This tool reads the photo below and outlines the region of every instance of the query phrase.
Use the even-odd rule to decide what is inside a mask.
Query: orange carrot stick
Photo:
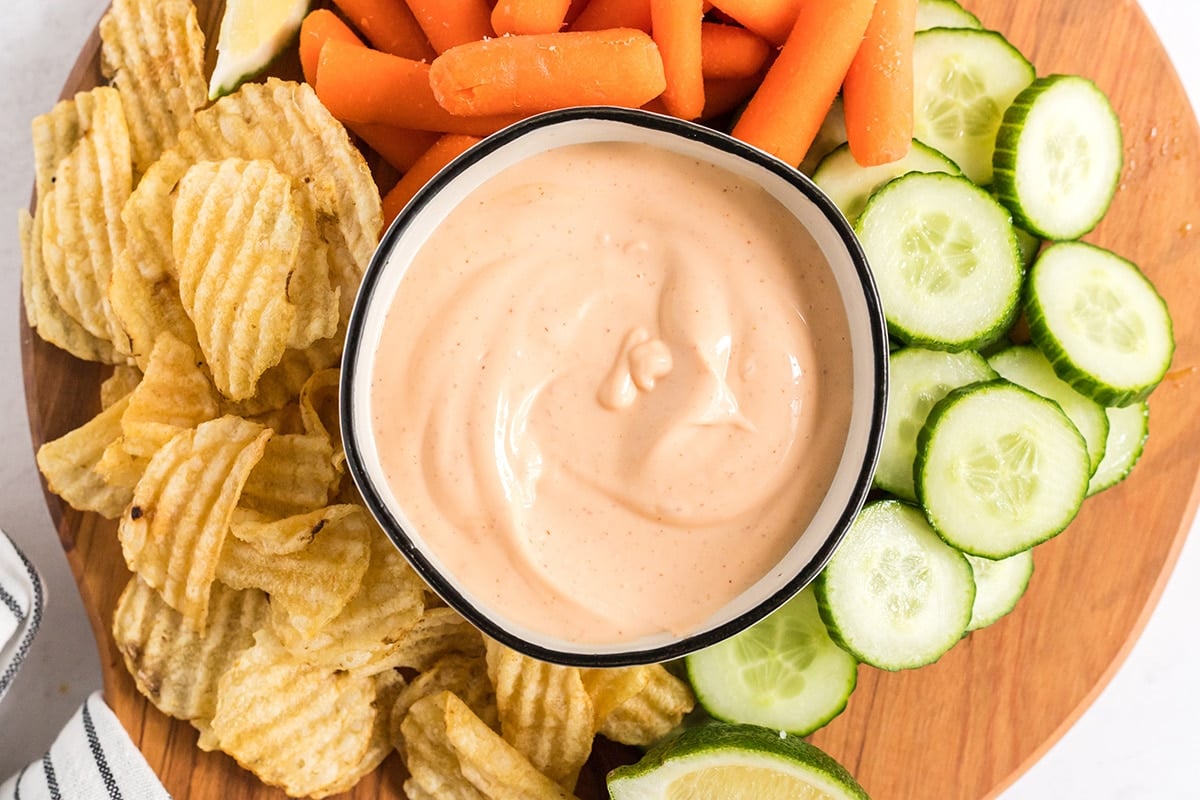
[[[327,9],[317,9],[308,14],[302,23],[299,36],[299,56],[305,81],[311,85],[315,84],[320,52],[326,41],[333,39],[354,45],[362,45],[361,39],[336,15]]]
[[[775,155],[791,165],[798,165],[804,157],[835,97],[869,23],[875,0],[805,0],[791,34],[734,128],[732,135]]]
[[[863,166],[874,166],[898,160],[908,154],[913,134],[913,47],[917,0],[876,0],[875,8],[864,39],[844,79],[843,96],[849,147],[856,162]]]
[[[571,4],[571,0],[498,0],[491,13],[491,24],[497,35],[514,34],[542,34],[559,32],[563,27],[565,18]]]
[[[753,94],[761,80],[760,74],[748,77],[705,79],[705,106],[700,118],[704,120],[709,120],[734,111]]]
[[[574,21],[571,29],[577,31],[596,31],[617,28],[633,28],[651,33],[651,23],[650,0],[592,0]]]
[[[746,78],[757,75],[761,72],[774,49],[765,39],[744,28],[728,25],[704,22],[701,29],[702,68],[704,77],[709,79]]]
[[[671,115],[683,119],[696,119],[704,109],[704,75],[700,67],[700,23],[704,18],[704,0],[650,0],[650,26],[658,52],[662,54],[663,70],[667,79],[667,87],[662,94],[663,104]]]
[[[801,7],[810,4],[804,0],[712,0],[713,6],[748,29],[776,45],[781,45],[787,40]]]
[[[457,45],[480,40],[494,35],[490,20],[491,8],[485,0],[405,0],[435,51],[439,54]]]
[[[409,170],[423,153],[429,149],[441,136],[436,132],[397,128],[389,125],[373,124],[350,124],[348,128],[398,172],[403,173]]]
[[[330,39],[321,50],[315,87],[318,97],[336,118],[346,123],[379,123],[401,128],[484,136],[517,120],[516,116],[498,117],[493,116],[455,117],[439,105],[430,86],[430,65]]]
[[[416,60],[431,59],[436,55],[412,13],[403,0],[333,0],[335,4],[352,24],[361,32],[374,48],[390,54]]]
[[[459,115],[527,114],[579,105],[600,104],[637,107],[663,92],[665,85],[663,65],[657,46],[647,34],[630,28],[601,31],[503,37],[460,45],[440,55],[431,66],[429,77],[435,98],[449,113]]]
[[[383,197],[383,210],[386,228],[391,223],[404,207],[429,180],[448,164],[481,139],[470,136],[450,134],[441,137],[421,155],[393,188]]]

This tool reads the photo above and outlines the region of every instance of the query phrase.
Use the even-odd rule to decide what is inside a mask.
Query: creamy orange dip
[[[383,327],[371,385],[372,425],[386,481],[419,538],[474,599],[519,625],[576,642],[629,640],[666,631],[686,635],[770,571],[804,531],[834,477],[849,423],[851,390],[849,331],[834,279],[810,234],[764,189],[721,168],[639,143],[569,145],[530,157],[479,186],[433,232],[402,279]]]

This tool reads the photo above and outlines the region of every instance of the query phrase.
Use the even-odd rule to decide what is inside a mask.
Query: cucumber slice
[[[822,159],[813,174],[812,179],[835,203],[849,221],[854,222],[863,210],[871,194],[886,183],[909,172],[961,174],[961,170],[948,158],[934,149],[914,140],[908,155],[897,161],[873,167],[862,167],[854,159],[847,143],[839,146]]]
[[[933,405],[954,389],[972,383],[994,379],[998,375],[979,354],[971,351],[952,353],[916,348],[905,348],[890,354],[888,406],[880,456],[874,478],[876,487],[910,501],[916,501],[913,473],[917,437]]]
[[[975,15],[965,9],[954,0],[919,0],[916,17],[916,30],[920,31],[935,28],[963,28],[980,29],[984,26]]]
[[[1105,214],[1116,191],[1123,163],[1123,142],[1119,120],[1106,95],[1088,79],[1071,75],[1052,75],[1039,79],[1020,93],[1006,111],[998,133],[993,160],[995,188],[1005,205],[1013,212],[1015,224],[1053,241],[1076,239],[1094,228]]]
[[[1032,339],[1064,381],[1104,406],[1124,406],[1145,399],[1168,371],[1175,347],[1171,317],[1163,299],[1136,265],[1102,248],[1080,242],[1057,243],[1043,251],[1030,272],[1026,313]]]
[[[1023,266],[1026,268],[1030,267],[1036,258],[1040,249],[1042,243],[1041,239],[1030,232],[1018,226],[1014,225],[1014,229]]]
[[[992,624],[1012,611],[1027,589],[1034,567],[1032,548],[1001,560],[992,560],[969,555],[965,556],[972,567],[976,588],[976,595],[968,631],[974,631]]]
[[[865,663],[886,670],[910,669],[936,661],[961,638],[970,619],[976,588],[965,556],[939,539],[919,509],[896,500],[883,500],[865,506],[829,563],[814,583],[819,610],[833,639]]]
[[[809,735],[839,714],[845,707],[857,679],[857,660],[831,640],[821,619],[812,587],[808,587],[762,622],[723,642],[686,658],[688,678],[702,707],[713,717],[722,721],[755,724],[801,736]]]
[[[938,174],[911,173],[894,180],[873,194],[855,226],[876,280],[890,333],[907,344],[946,350],[975,349],[1000,336],[1011,325],[1017,310],[1023,273],[1008,212],[995,199],[963,177]]]
[[[986,185],[992,181],[992,163],[997,133],[1006,110],[1019,93],[1035,80],[1035,69],[1024,56],[998,33],[983,30],[936,28],[916,33],[914,48],[914,137],[947,155],[976,183]]]
[[[963,552],[992,559],[1006,558],[1056,535],[1070,523],[1082,503],[1090,475],[1090,465],[1084,439],[1056,403],[1003,379],[956,389],[934,406],[919,436],[915,473],[917,492],[930,523],[943,539]]]
[[[1091,478],[1087,492],[1090,496],[1113,486],[1125,479],[1141,457],[1149,431],[1149,405],[1143,401],[1121,408],[1106,408],[1109,425],[1105,456]]]
[[[1076,391],[1057,376],[1052,366],[1036,348],[1031,346],[1015,346],[989,356],[988,362],[999,375],[1008,380],[1056,402],[1080,432],[1086,442],[1091,471],[1095,472],[1104,456],[1109,429],[1109,422],[1104,407]]]

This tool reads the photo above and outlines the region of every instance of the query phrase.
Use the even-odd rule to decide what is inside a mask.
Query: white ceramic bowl
[[[886,402],[888,351],[886,325],[868,265],[851,228],[831,200],[801,173],[763,152],[713,130],[652,113],[602,106],[550,112],[513,125],[477,145],[436,176],[408,205],[388,230],[364,277],[348,328],[341,380],[342,429],[349,468],[372,514],[421,576],[451,606],[491,637],[542,660],[585,666],[613,666],[670,660],[707,647],[759,621],[811,582],[826,563],[860,509],[869,490],[881,440]],[[516,623],[480,601],[447,570],[413,525],[385,479],[372,430],[371,379],[385,316],[412,259],[435,229],[465,196],[501,171],[537,153],[567,145],[609,141],[643,143],[711,163],[762,186],[803,224],[826,257],[844,306],[849,327],[853,385],[851,416],[843,453],[830,488],[809,525],[783,559],[762,578],[693,631],[681,636],[663,633],[631,641],[588,644],[558,638]]]

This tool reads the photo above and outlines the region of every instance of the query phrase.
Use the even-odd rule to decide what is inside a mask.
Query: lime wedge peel
[[[228,0],[218,35],[216,66],[210,79],[209,100],[215,100],[234,91],[244,82],[258,75],[290,44],[297,34],[310,5],[310,0]]]
[[[608,787],[613,800],[795,800],[870,800],[846,769],[822,751],[800,739],[757,726],[714,723],[686,731],[677,738],[658,745],[636,764],[618,768],[609,774]]]

